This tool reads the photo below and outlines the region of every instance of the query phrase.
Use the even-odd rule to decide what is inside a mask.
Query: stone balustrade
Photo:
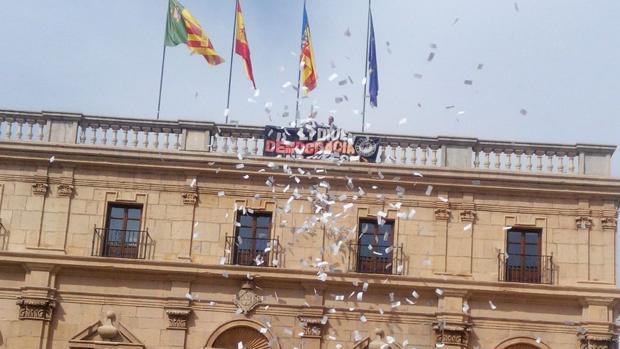
[[[92,116],[71,113],[35,112],[0,110],[0,142],[18,142],[74,144],[85,146],[106,147],[160,151],[188,151],[249,156],[263,156],[263,127],[196,121],[174,121]],[[610,145],[529,143],[481,140],[474,138],[452,137],[424,137],[380,134],[364,134],[352,132],[352,136],[366,136],[379,138],[379,150],[376,162],[385,165],[466,169],[564,175],[610,176],[611,158],[617,146]]]

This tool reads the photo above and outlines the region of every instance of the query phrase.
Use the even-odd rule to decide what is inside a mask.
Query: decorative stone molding
[[[575,221],[576,223],[576,228],[579,229],[589,229],[592,227],[593,223],[593,221],[591,217],[587,216],[579,216],[581,217],[577,217]]]
[[[477,214],[475,210],[464,210],[460,212],[460,217],[461,221],[466,222],[473,222],[476,220],[477,216]]]
[[[617,218],[615,217],[603,217],[601,220],[601,222],[603,229],[607,229],[616,230],[617,226]]]
[[[191,309],[187,308],[169,308],[165,310],[168,317],[168,329],[182,330],[186,330],[189,317],[191,313]]]
[[[370,341],[367,347],[369,349],[391,349],[395,347],[391,346],[385,339],[385,335],[384,331],[378,328],[375,328],[373,332],[374,334],[374,340]]]
[[[183,194],[182,192],[183,203],[186,205],[194,205],[197,203],[198,199],[198,193],[194,192],[184,192]]]
[[[436,339],[436,344],[441,344],[461,347],[462,348],[467,348],[469,339],[469,334],[471,329],[469,324],[449,325],[442,321],[433,324],[433,330],[435,331]]]
[[[434,211],[435,216],[436,220],[449,220],[451,212],[451,210],[447,208],[436,208]]]
[[[615,344],[616,338],[612,335],[591,335],[586,333],[586,334],[579,335],[580,343],[580,349],[612,349],[616,348]]]
[[[247,314],[253,310],[257,306],[263,302],[263,297],[259,295],[255,292],[255,286],[253,280],[247,280],[242,284],[241,288],[236,295],[233,300],[234,303],[241,312],[243,314]]]
[[[323,322],[322,318],[306,316],[301,316],[297,317],[302,324],[304,331],[304,337],[316,337],[320,338],[322,335],[322,330],[325,325]]]
[[[60,197],[72,197],[74,190],[74,186],[69,184],[59,184],[57,188],[57,195]]]
[[[49,186],[45,183],[35,183],[33,184],[32,185],[32,191],[33,195],[40,196],[44,196],[47,194]]]
[[[116,320],[116,316],[114,312],[108,310],[104,322],[98,321],[84,329],[79,333],[70,339],[68,345],[69,349],[107,349],[111,348],[120,349],[145,349],[144,344],[136,337],[120,322]]]
[[[19,309],[18,318],[21,320],[32,320],[51,321],[52,317],[53,311],[56,305],[56,301],[52,298],[30,298],[20,297],[17,302]]]

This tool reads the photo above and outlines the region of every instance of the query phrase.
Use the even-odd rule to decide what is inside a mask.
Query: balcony
[[[550,284],[554,284],[554,271],[553,256],[537,255],[508,255],[505,253],[499,253],[498,258],[498,281],[505,282],[523,283]]]
[[[385,251],[379,252],[369,250],[368,245],[363,245],[355,243],[351,243],[349,246],[348,270],[354,272],[363,273],[403,275],[403,245],[391,248],[393,249],[386,253]]]
[[[202,152],[223,155],[264,156],[265,127],[195,121],[168,121],[114,117],[104,117],[65,113],[32,112],[0,110],[0,143],[14,142],[66,144],[84,147],[104,147],[126,151],[181,152]],[[377,139],[378,148],[375,163],[411,167],[447,168],[574,176],[610,176],[611,157],[617,147],[607,145],[528,143],[457,137],[422,137],[405,135],[367,134],[351,132],[351,137],[368,136]]]
[[[256,266],[265,267],[277,267],[281,265],[281,254],[282,250],[279,243],[279,238],[272,239],[260,238],[247,238],[240,239],[226,235],[224,262],[228,265]]]
[[[9,237],[9,233],[2,223],[1,221],[0,223],[0,251],[7,250],[8,246]]]
[[[104,257],[127,258],[134,259],[146,259],[152,257],[154,243],[147,230],[143,231],[95,228],[93,238],[91,252],[91,256]]]

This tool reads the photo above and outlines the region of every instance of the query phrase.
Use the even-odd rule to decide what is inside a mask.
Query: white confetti
[[[464,231],[470,230],[472,228],[472,224],[470,224],[472,223],[468,224],[464,227]]]
[[[51,156],[49,159],[49,163],[53,163],[55,160],[55,156]]]
[[[539,336],[537,337],[536,338],[536,343],[541,344],[542,340],[543,339]],[[516,3],[515,4],[516,6]]]
[[[415,299],[419,299],[420,296],[419,295],[417,291],[415,290],[413,290],[411,294],[412,294],[412,295]]]
[[[358,292],[356,297],[357,301],[362,301],[363,297],[363,292]]]
[[[433,186],[432,185],[428,185],[425,193],[427,195],[425,196],[430,196],[433,190]]]
[[[262,334],[266,334],[268,331],[268,329],[264,327],[260,328],[259,332]]]
[[[436,287],[435,293],[439,296],[443,296],[444,292],[443,289],[437,288]]]
[[[292,84],[290,81],[288,81],[286,82],[282,85],[282,88],[287,88],[293,85]]]
[[[224,115],[225,117],[229,116],[230,110],[231,109],[227,108],[224,110]]]
[[[407,118],[403,118],[399,120],[398,124],[401,125],[405,124],[407,122]]]
[[[195,178],[193,178],[191,184],[190,182],[190,186],[191,188],[195,187],[197,179]]]
[[[366,323],[367,321],[367,319],[363,313],[360,317],[360,321],[363,323]]]
[[[259,90],[258,88],[254,90],[254,95],[252,96],[256,97],[259,97],[260,95],[260,88]]]
[[[338,74],[334,73],[332,74],[328,77],[328,81],[332,82],[333,81],[338,77]]]
[[[512,229],[512,226],[506,226],[501,229],[504,230],[504,231]]]
[[[449,201],[447,198],[440,196],[439,195],[438,199],[443,202],[446,203]]]
[[[218,197],[222,197],[225,196],[225,192],[223,191],[219,191],[218,193]]]
[[[490,300],[488,301],[489,303],[489,305],[492,310],[496,310],[497,308],[495,304]]]

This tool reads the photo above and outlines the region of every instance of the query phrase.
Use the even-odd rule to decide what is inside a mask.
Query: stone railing
[[[0,110],[0,142],[45,142],[89,146],[162,151],[210,152],[235,156],[263,156],[263,127],[196,121],[161,121],[142,119],[90,116],[78,114],[47,112],[42,113]],[[434,167],[549,174],[610,176],[610,159],[617,147],[608,145],[527,143],[483,140],[459,137],[424,137],[380,134],[364,134],[352,132],[352,136],[368,136],[378,138],[380,146],[376,162],[384,164],[417,167]]]

